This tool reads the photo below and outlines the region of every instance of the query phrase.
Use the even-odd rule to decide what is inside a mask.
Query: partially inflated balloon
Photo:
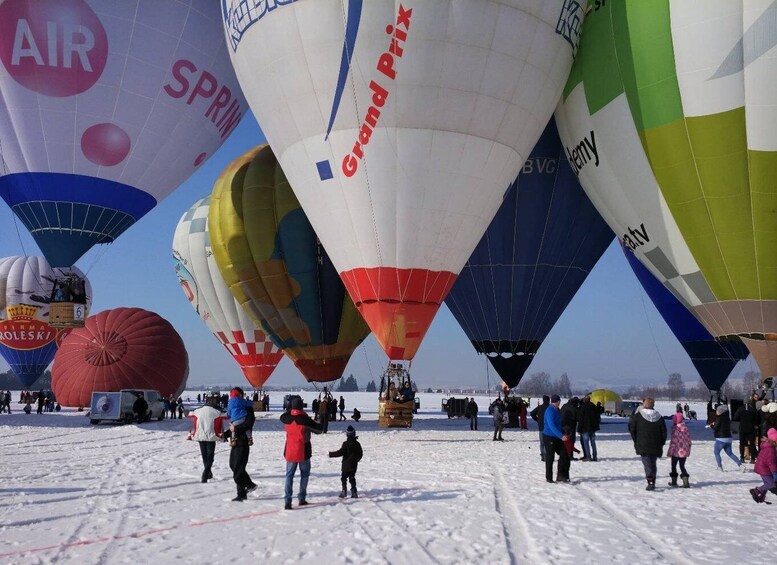
[[[215,152],[239,121],[247,107],[228,59],[217,1],[150,0],[138,2],[106,0],[6,0],[0,3],[0,146],[3,164],[0,170],[0,194],[25,225],[52,266],[70,266],[93,245],[111,242],[161,201]]]
[[[517,386],[539,348],[613,238],[613,233],[589,201],[567,161],[554,121],[551,120],[515,182],[510,188],[496,216],[465,266],[445,301],[477,351],[485,354],[504,382],[511,387]]]
[[[273,2],[223,0],[226,35],[237,75],[255,114],[304,209],[362,315],[391,359],[412,359],[442,301],[500,205],[507,185],[512,182],[550,117],[569,71],[586,0],[376,0]]]
[[[44,372],[53,359],[57,349],[70,330],[53,328],[49,324],[49,306],[55,279],[62,276],[63,270],[54,271],[42,256],[14,256],[0,259],[0,352],[24,387],[30,387]],[[85,281],[87,311],[91,308],[92,296],[91,285],[80,270],[75,268],[64,271],[73,273]]]
[[[764,1],[725,1],[615,0],[599,3],[587,17],[581,46],[557,112],[560,133],[583,185],[606,221],[649,270],[689,307],[714,337],[740,337],[756,358],[764,378],[777,374],[777,192],[774,181],[777,174],[777,64],[773,53],[777,40],[777,3]]]
[[[207,327],[224,346],[241,368],[247,380],[255,387],[262,387],[284,355],[251,319],[234,298],[220,273],[212,252],[208,224],[208,214],[210,207],[210,197],[198,201],[181,217],[175,232],[173,244],[173,255],[176,261],[176,273],[185,295]]]
[[[188,375],[188,356],[182,339],[169,322],[152,312],[137,308],[119,308],[101,312],[88,318],[85,327],[73,330],[55,356],[52,372],[52,388],[59,402],[66,406],[90,406],[92,391],[118,391],[122,389],[151,389],[159,391],[162,396],[173,396],[180,393]]]
[[[749,352],[742,341],[735,337],[725,340],[716,340],[683,304],[642,265],[629,248],[624,247],[624,252],[631,268],[647,294],[675,336],[686,351],[705,385],[711,390],[720,390],[733,369],[739,361],[748,358]]]
[[[294,363],[309,381],[326,382],[340,378],[353,351],[369,333],[369,329],[356,309],[295,196],[269,146],[264,145],[243,155],[231,163],[216,182],[211,199],[209,223],[213,253],[221,273],[236,299]]]

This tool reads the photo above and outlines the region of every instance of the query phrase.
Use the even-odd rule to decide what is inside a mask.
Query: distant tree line
[[[51,373],[48,369],[39,379],[35,381],[31,387],[25,388],[11,370],[9,370],[3,373],[0,373],[0,389],[5,390],[51,390]]]

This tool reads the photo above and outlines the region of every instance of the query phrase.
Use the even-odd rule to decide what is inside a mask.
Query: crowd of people
[[[44,391],[42,389],[36,392],[25,390],[20,391],[18,403],[23,405],[22,410],[25,413],[30,415],[35,408],[37,414],[41,414],[49,412],[60,412],[61,406],[56,400],[52,391]],[[4,413],[11,414],[12,396],[10,389],[4,392],[0,389],[0,414]]]

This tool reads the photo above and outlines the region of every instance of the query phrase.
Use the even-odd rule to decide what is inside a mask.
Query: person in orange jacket
[[[312,455],[312,448],[310,440],[310,432],[318,434],[323,432],[324,426],[316,422],[304,412],[302,400],[300,396],[293,396],[289,402],[290,410],[281,415],[280,420],[284,424],[286,435],[286,441],[284,449],[284,457],[286,461],[285,492],[285,509],[292,509],[293,478],[299,466],[301,474],[298,500],[300,506],[307,505],[306,492],[311,466],[310,459]]]

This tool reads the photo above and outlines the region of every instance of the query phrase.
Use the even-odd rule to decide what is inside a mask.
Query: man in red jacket
[[[323,426],[312,419],[303,411],[302,397],[294,396],[290,400],[290,410],[282,415],[280,419],[284,425],[286,433],[286,442],[284,452],[286,462],[285,496],[285,509],[292,509],[292,495],[293,479],[298,466],[301,472],[300,487],[298,498],[300,507],[308,504],[306,500],[306,492],[311,466],[310,460],[312,453],[312,449],[310,441],[310,432],[318,434],[323,432]]]

